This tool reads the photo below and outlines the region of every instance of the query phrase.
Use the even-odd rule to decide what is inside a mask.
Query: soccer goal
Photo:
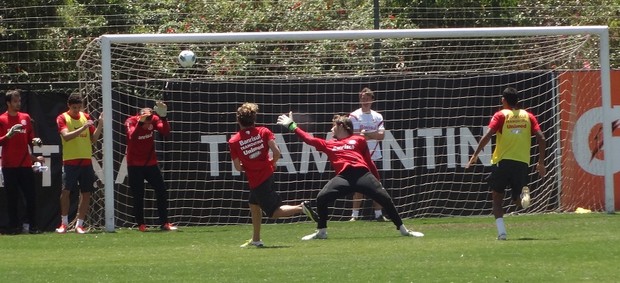
[[[547,139],[547,176],[539,179],[532,165],[530,183],[533,200],[530,208],[521,211],[510,205],[507,212],[531,213],[571,211],[578,207],[614,211],[613,165],[603,160],[602,139],[612,141],[612,122],[617,115],[611,105],[608,36],[607,26],[549,27],[325,31],[240,33],[103,35],[90,44],[78,62],[82,90],[91,112],[104,111],[106,118],[102,145],[96,155],[102,164],[104,189],[96,194],[89,224],[109,230],[134,225],[124,157],[125,143],[124,120],[143,107],[152,107],[157,99],[168,103],[172,133],[168,138],[157,137],[158,160],[169,188],[171,221],[184,225],[216,225],[250,223],[245,178],[231,165],[227,141],[236,130],[235,111],[245,101],[259,104],[258,123],[272,129],[283,154],[275,177],[277,189],[286,203],[312,200],[333,174],[326,157],[275,124],[278,115],[292,111],[299,126],[318,137],[329,137],[333,113],[350,113],[360,107],[358,93],[365,86],[375,91],[375,101],[372,108],[383,115],[386,129],[384,140],[380,142],[383,158],[377,162],[383,183],[403,218],[481,215],[490,215],[491,205],[486,180],[490,167],[491,143],[485,149],[476,168],[463,169],[494,113],[501,107],[500,93],[507,86],[517,87],[521,96],[521,106],[536,114]],[[348,219],[351,207],[351,195],[332,204],[332,220]],[[191,67],[182,67],[177,61],[179,52],[186,49],[195,52],[198,61]],[[156,221],[154,200],[147,189],[147,221]],[[371,201],[365,201],[362,216],[371,217]],[[308,220],[299,216],[276,221],[287,223]],[[532,147],[532,164],[536,159],[537,148]],[[605,149],[612,151],[613,143],[604,143]]]

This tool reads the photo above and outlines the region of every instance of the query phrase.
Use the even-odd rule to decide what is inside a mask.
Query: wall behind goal
[[[336,113],[349,113],[360,107],[357,92],[366,86],[375,90],[376,100],[373,108],[383,114],[388,132],[383,144],[385,157],[379,163],[383,184],[392,196],[403,217],[450,215],[477,215],[490,213],[491,205],[487,200],[487,188],[484,180],[489,170],[484,165],[469,171],[462,169],[473,150],[472,146],[461,146],[474,139],[479,140],[493,112],[501,108],[500,94],[505,86],[513,86],[522,90],[524,107],[538,114],[543,127],[552,130],[554,101],[549,97],[540,99],[541,94],[551,93],[554,79],[551,73],[526,72],[514,74],[500,74],[459,77],[416,77],[405,75],[355,78],[255,80],[249,82],[221,81],[198,82],[194,81],[162,81],[150,82],[152,88],[164,89],[163,99],[169,104],[172,135],[157,142],[160,163],[171,190],[171,215],[178,215],[173,221],[181,223],[249,223],[245,177],[233,170],[226,141],[239,129],[235,121],[235,110],[244,102],[254,102],[260,105],[258,124],[267,126],[276,133],[277,141],[283,152],[275,179],[284,200],[295,201],[315,198],[317,193],[334,174],[324,155],[303,144],[295,135],[274,124],[278,115],[292,111],[299,126],[318,137],[327,138],[330,131],[332,115]],[[152,101],[124,96],[121,92],[115,92],[115,109],[132,116],[138,108],[148,106]],[[118,184],[117,210],[130,211],[121,204],[127,201],[125,173],[121,172],[115,178]],[[334,205],[333,216],[345,216],[351,204],[340,199]],[[127,117],[115,117],[116,141],[124,141],[122,122]],[[116,144],[117,166],[121,170],[124,146],[122,142]],[[557,199],[558,188],[551,184],[544,189],[552,192],[549,197]],[[131,218],[119,219],[119,225],[131,225]],[[557,201],[553,201],[545,210],[557,210]],[[532,187],[538,186],[537,179],[532,177]],[[555,135],[549,135],[550,143],[554,143]]]

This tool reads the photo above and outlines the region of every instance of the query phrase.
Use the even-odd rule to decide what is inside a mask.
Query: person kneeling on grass
[[[309,202],[305,201],[298,205],[283,205],[280,196],[274,189],[274,180],[273,175],[277,161],[281,155],[280,149],[275,142],[275,137],[272,131],[265,127],[255,125],[256,118],[258,111],[258,105],[253,103],[245,103],[237,109],[236,118],[240,130],[230,138],[229,143],[231,157],[236,170],[244,172],[248,180],[250,191],[249,203],[253,229],[253,238],[241,245],[242,249],[249,246],[261,247],[265,244],[261,241],[260,233],[263,210],[268,217],[274,218],[294,216],[303,212],[311,219],[315,221],[319,217],[310,207]],[[271,150],[273,157],[269,158],[269,150]]]
[[[338,198],[356,192],[361,193],[377,202],[383,207],[402,236],[423,237],[423,233],[408,230],[404,225],[390,197],[378,180],[378,171],[371,158],[365,138],[361,136],[353,134],[353,124],[347,114],[334,114],[332,131],[334,139],[326,140],[313,137],[298,127],[293,120],[292,111],[288,116],[284,114],[278,117],[277,124],[281,125],[294,132],[306,143],[326,154],[337,175],[328,182],[318,194],[317,199],[318,224],[316,232],[303,237],[302,240],[323,239],[327,238],[328,205]]]

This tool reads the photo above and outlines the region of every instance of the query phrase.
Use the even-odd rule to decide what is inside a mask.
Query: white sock
[[[359,217],[359,210],[353,210],[352,213],[352,215],[350,216],[355,217]]]
[[[29,223],[23,223],[23,229],[24,231],[28,231],[30,228],[30,227]]]
[[[399,232],[400,230],[401,234],[406,235],[408,234],[408,230],[403,223],[399,228]]]
[[[84,220],[82,219],[77,219],[76,227],[77,226],[83,226]]]
[[[505,227],[503,218],[496,218],[496,224],[498,232],[498,235],[505,234],[506,234],[506,229]]]
[[[381,216],[382,216],[382,211],[380,208],[379,210],[375,210],[374,212],[375,214],[375,218],[377,218]]]
[[[63,215],[65,216],[61,216],[62,222],[62,224],[67,225],[68,225],[68,215]]]

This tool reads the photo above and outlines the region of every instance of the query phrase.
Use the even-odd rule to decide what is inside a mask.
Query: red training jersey
[[[30,116],[25,113],[19,112],[13,117],[6,112],[0,115],[0,144],[2,147],[2,166],[6,168],[31,167],[32,163],[30,149],[30,141],[35,137]],[[10,138],[4,138],[4,137],[14,124],[20,124],[23,126],[21,132],[16,133]]]
[[[232,160],[239,159],[242,165],[246,175],[250,189],[256,188],[271,176],[275,170],[270,158],[268,142],[275,139],[274,135],[268,128],[259,126],[243,129],[238,132],[231,137],[228,141]]]
[[[371,172],[378,179],[380,179],[377,168],[371,158],[367,143],[364,137],[359,135],[352,135],[346,138],[338,140],[334,138],[329,140],[322,139],[313,137],[309,134],[298,127],[295,132],[304,142],[314,147],[318,150],[327,154],[329,160],[336,173],[339,174],[349,168],[364,168]]]
[[[170,126],[167,120],[163,119],[156,115],[151,115],[151,122],[140,125],[139,120],[141,116],[131,116],[125,121],[127,142],[126,153],[127,166],[148,166],[157,165],[157,160],[155,150],[154,130],[166,137],[170,132]]]

